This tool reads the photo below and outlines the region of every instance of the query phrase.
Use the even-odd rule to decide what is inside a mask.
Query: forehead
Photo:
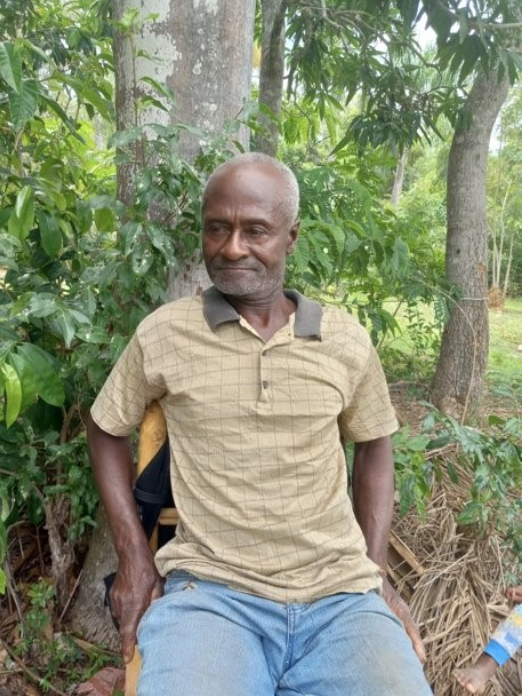
[[[283,207],[285,198],[288,194],[282,174],[268,165],[256,163],[247,165],[237,164],[223,169],[214,175],[207,188],[203,205],[203,212],[205,213],[216,207],[237,207],[254,206],[261,207],[267,211],[277,211]]]

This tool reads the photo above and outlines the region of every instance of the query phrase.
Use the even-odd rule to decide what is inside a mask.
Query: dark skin
[[[202,236],[203,255],[211,279],[232,305],[266,343],[284,325],[296,307],[282,292],[286,256],[292,253],[297,242],[299,222],[289,218],[289,210],[283,205],[284,185],[281,174],[269,165],[263,163],[249,164],[235,163],[220,171],[208,187],[202,210],[203,225]],[[110,436],[90,420],[88,430],[91,458],[96,480],[115,541],[120,566],[111,595],[114,618],[119,622],[123,657],[127,663],[133,656],[138,623],[151,601],[162,595],[163,583],[155,568],[152,555],[138,518],[132,492],[132,461],[128,439]],[[356,444],[353,480],[354,511],[366,539],[369,557],[384,569],[393,507],[393,463],[390,438],[384,438]],[[403,623],[420,659],[424,660],[424,647],[407,607],[385,578],[384,598]]]
[[[352,483],[354,513],[366,540],[369,557],[382,569],[387,569],[387,548],[393,512],[394,488],[394,470],[391,441],[389,437],[383,437],[375,440],[355,444]],[[424,662],[426,658],[425,649],[417,626],[412,617],[407,605],[391,585],[388,579],[383,577],[383,596],[388,605],[402,622],[420,662]]]
[[[137,627],[141,618],[151,602],[163,595],[163,581],[156,569],[150,547],[137,513],[133,492],[133,459],[129,439],[125,437],[115,437],[105,432],[89,417],[87,429],[91,461],[100,496],[106,512],[113,537],[118,558],[118,569],[111,593],[111,610],[120,632],[122,656],[126,663],[132,659],[135,647]]]

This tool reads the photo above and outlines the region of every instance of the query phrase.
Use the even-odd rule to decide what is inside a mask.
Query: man
[[[92,408],[89,435],[93,467],[115,540],[120,565],[112,594],[113,613],[119,622],[124,658],[131,659],[136,637],[143,661],[138,696],[351,696],[427,696],[431,693],[411,644],[422,658],[422,643],[408,611],[385,578],[386,551],[393,504],[393,464],[389,436],[397,426],[380,364],[367,334],[347,312],[321,306],[283,287],[286,256],[294,251],[298,235],[298,186],[292,173],[278,161],[260,154],[245,154],[223,164],[209,179],[202,200],[202,246],[207,269],[214,286],[198,298],[185,298],[166,305],[143,320]],[[140,424],[147,404],[159,399],[166,417],[171,447],[171,479],[180,521],[175,539],[159,551],[154,562],[138,519],[132,493],[132,457],[127,437]],[[349,499],[342,437],[354,440],[353,509]]]

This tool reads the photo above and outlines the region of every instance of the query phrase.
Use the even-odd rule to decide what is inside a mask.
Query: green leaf
[[[9,516],[11,511],[12,506],[9,500],[9,498],[5,491],[0,491],[0,523],[5,523]]]
[[[52,259],[57,257],[62,247],[62,234],[57,219],[53,216],[41,211],[38,216],[40,236],[42,246],[47,255]]]
[[[74,122],[66,113],[58,102],[44,95],[40,95],[41,101],[59,117],[66,126],[70,132],[80,143],[85,144],[84,140],[78,132]]]
[[[107,120],[112,120],[113,110],[113,106],[110,99],[105,98],[103,94],[90,87],[88,83],[76,78],[64,74],[56,76],[55,74],[55,79],[59,79],[74,89],[77,95],[79,100],[86,104],[90,104],[99,112],[101,116]]]
[[[47,403],[54,406],[60,406],[63,404],[65,397],[64,389],[61,380],[56,372],[51,358],[47,353],[37,346],[29,343],[25,343],[18,346],[17,350],[23,357],[29,365],[33,373],[37,388],[38,393],[43,400]]]
[[[0,74],[11,89],[16,93],[20,91],[22,80],[22,63],[21,56],[15,50],[14,45],[10,42],[0,43]]]
[[[5,418],[8,429],[16,420],[21,410],[22,398],[22,387],[16,370],[7,363],[0,365],[0,370],[3,374],[6,397],[6,407]]]
[[[5,573],[1,568],[0,570],[0,594],[5,594],[6,589],[7,585],[7,578]],[[0,555],[0,561],[2,557]]]
[[[458,31],[459,39],[459,43],[463,43],[469,33],[469,26],[467,14],[466,9],[463,8],[457,11],[458,17],[459,27]]]
[[[169,101],[172,105],[175,101],[174,93],[170,87],[165,83],[160,83],[151,77],[147,76],[146,77],[142,77],[140,81],[144,82],[152,87],[162,96]]]
[[[32,190],[29,186],[25,186],[18,192],[15,208],[16,215],[21,219],[29,201],[32,197]]]
[[[32,118],[36,111],[38,103],[38,87],[36,79],[23,79],[18,92],[9,92],[9,102],[12,121],[16,131],[20,131],[27,122]]]
[[[404,25],[408,28],[412,27],[415,21],[417,15],[418,9],[418,0],[399,0],[398,4],[399,10],[403,20]]]
[[[51,293],[46,293],[40,292],[38,293],[33,293],[30,300],[29,307],[29,313],[31,317],[40,318],[44,318],[54,314],[57,310],[57,303],[58,299],[57,296]]]
[[[15,206],[15,213],[20,221],[21,228],[29,232],[33,225],[34,221],[34,213],[33,192],[30,186],[24,186],[18,193]]]
[[[143,132],[142,128],[138,127],[134,127],[130,129],[123,131],[119,131],[115,133],[109,138],[108,147],[110,148],[114,147],[119,148],[123,148],[139,139],[143,136]]]
[[[19,377],[22,389],[22,400],[21,411],[34,402],[37,396],[37,387],[34,375],[29,365],[22,356],[15,353],[11,353],[8,359],[16,370]]]
[[[15,208],[12,212],[8,221],[8,233],[22,241],[27,237],[34,224],[34,206],[32,196],[32,190],[28,187],[24,187],[18,195]],[[22,217],[18,216],[16,210],[20,209],[22,213]],[[26,200],[20,202],[21,195]],[[29,188],[29,194],[25,193]]]
[[[54,320],[63,338],[67,348],[71,348],[70,347],[75,335],[75,322],[69,311],[64,307],[60,307],[54,319]]]
[[[108,208],[103,208],[101,209],[95,210],[94,217],[96,226],[100,232],[112,232],[115,227],[115,220],[114,215],[112,210]]]

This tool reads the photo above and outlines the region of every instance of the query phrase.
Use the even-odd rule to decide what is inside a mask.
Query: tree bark
[[[105,589],[104,578],[116,570],[117,562],[112,540],[104,509],[100,506],[97,518],[97,525],[92,534],[87,555],[83,565],[81,581],[77,598],[69,614],[69,621],[74,629],[85,637],[88,641],[98,644],[102,644],[113,650],[119,650],[119,635],[113,623],[108,609],[105,605]]]
[[[259,83],[259,104],[268,107],[275,118],[279,118],[282,104],[284,68],[284,42],[285,36],[284,25],[287,0],[261,0],[262,18],[262,52]],[[256,134],[254,149],[275,158],[277,152],[279,137],[279,127],[277,122],[267,114],[261,112],[259,120],[266,132]]]
[[[432,387],[432,400],[438,408],[464,419],[468,412],[475,409],[481,394],[488,353],[489,341],[487,288],[487,269],[488,233],[486,211],[486,177],[488,150],[491,134],[495,121],[508,92],[508,80],[498,81],[496,70],[487,75],[481,74],[476,78],[453,137],[448,163],[447,197],[448,224],[446,246],[446,276],[449,283],[460,291],[462,297],[450,310],[450,319],[443,332],[441,350]]]
[[[136,125],[181,123],[219,134],[225,122],[239,114],[250,93],[255,0],[157,0],[152,7],[146,0],[114,0],[115,21],[121,20],[127,10],[137,10],[141,18],[153,11],[157,16],[153,21],[137,22],[135,32],[116,34],[114,45],[116,85],[117,126],[120,131]],[[102,578],[114,570],[116,562],[105,517],[101,511],[84,566],[81,589],[71,615],[72,625],[90,640],[113,645],[119,643],[108,612],[103,609],[104,586]],[[180,261],[181,273],[168,284],[171,297],[200,292],[209,282],[199,257]],[[175,94],[175,107],[168,112],[155,108],[137,109],[137,100],[151,88],[140,79],[146,76],[167,84]],[[128,203],[132,201],[135,165],[119,166],[117,192],[118,199]],[[197,138],[188,135],[180,141],[180,155],[186,159],[192,160],[200,148]],[[249,131],[244,126],[234,137],[248,150]],[[144,58],[147,53],[153,60]]]

